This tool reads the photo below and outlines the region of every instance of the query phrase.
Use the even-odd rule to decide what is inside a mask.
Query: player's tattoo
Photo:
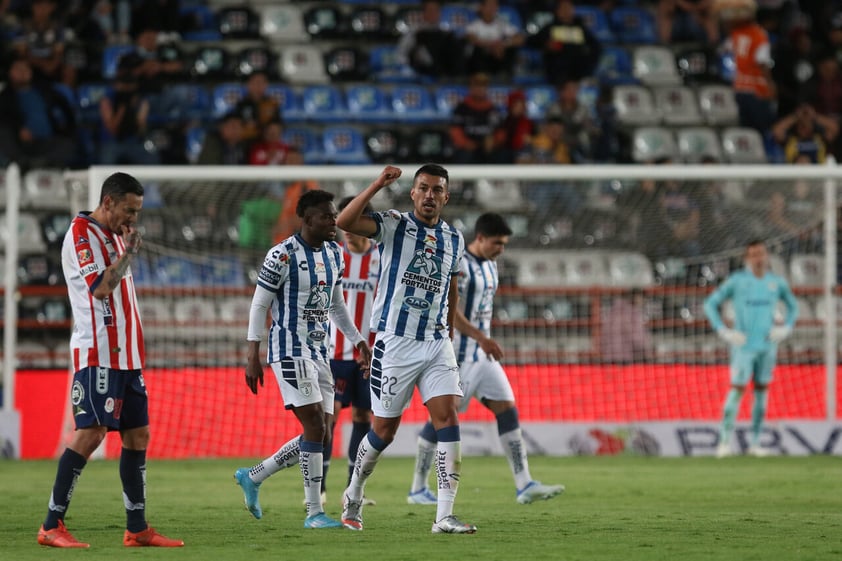
[[[117,287],[127,271],[131,261],[131,253],[124,253],[113,266],[107,269],[104,280],[111,291],[112,290]]]

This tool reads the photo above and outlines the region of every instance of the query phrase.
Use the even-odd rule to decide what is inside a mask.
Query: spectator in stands
[[[788,33],[788,40],[779,40],[773,50],[774,66],[771,73],[777,89],[777,116],[789,115],[803,99],[805,86],[810,78],[815,75],[815,54],[813,44],[808,28],[803,24],[798,24],[790,29]]]
[[[838,62],[842,65],[842,7],[830,19],[830,23],[825,42],[828,49],[833,52]]]
[[[407,31],[399,40],[397,48],[398,60],[420,74],[437,78],[444,76],[459,76],[464,74],[466,44],[464,39],[448,28],[441,19],[441,0],[422,0],[422,15],[421,22]]]
[[[208,133],[204,141],[197,161],[198,165],[243,165],[247,164],[246,155],[246,149],[243,139],[243,125],[242,120],[237,114],[232,112],[225,115],[220,119],[215,130]]]
[[[557,92],[557,99],[547,109],[545,114],[549,118],[559,119],[564,125],[566,141],[571,150],[571,157],[577,162],[589,160],[592,153],[591,149],[592,139],[599,134],[599,129],[593,119],[590,109],[579,101],[579,83],[575,81],[568,81],[558,85]]]
[[[67,22],[74,30],[76,37],[82,41],[113,44],[130,44],[131,0],[82,0],[72,3],[67,13]]]
[[[717,44],[719,40],[719,22],[713,9],[713,0],[659,0],[656,13],[656,18],[658,33],[661,43],[668,45],[673,43],[690,42]]]
[[[839,121],[842,116],[842,72],[840,72],[840,63],[831,51],[825,50],[816,57],[816,73],[805,87],[807,100],[815,109],[817,113],[830,117]]]
[[[768,34],[755,20],[756,6],[754,0],[716,0],[715,8],[727,31],[728,38],[724,46],[734,53],[735,71],[733,85],[739,112],[740,125],[753,128],[765,135],[774,123],[776,90],[771,73],[773,62]]]
[[[645,292],[641,289],[633,289],[627,294],[621,293],[616,295],[611,304],[604,313],[600,328],[600,354],[603,361],[614,363],[625,364],[644,361],[650,361],[654,359],[654,346],[649,328],[647,324],[646,301]]]
[[[160,32],[156,26],[145,26],[136,34],[134,50],[120,58],[134,58],[138,60],[133,65],[133,74],[138,80],[140,91],[146,95],[150,102],[151,114],[166,114],[177,108],[178,100],[170,98],[166,90],[166,86],[177,81],[184,76],[184,64],[178,56],[171,53],[175,47],[159,43]]]
[[[801,103],[795,111],[777,121],[772,130],[773,138],[783,147],[785,159],[789,163],[795,163],[799,157],[807,157],[813,163],[824,163],[828,150],[828,146],[832,144],[838,135],[839,129],[839,123],[834,119],[817,113],[813,107],[807,103]]]
[[[491,100],[488,94],[489,76],[478,72],[470,77],[468,95],[454,107],[449,133],[454,149],[453,162],[467,164],[500,163],[503,157],[501,150],[500,138],[494,135],[502,120],[500,113]]]
[[[728,344],[731,358],[730,387],[723,409],[723,418],[716,455],[721,458],[732,454],[730,441],[740,402],[748,384],[752,382],[754,394],[749,455],[766,456],[769,452],[759,444],[767,406],[767,389],[771,381],[779,344],[791,334],[798,315],[798,304],[785,279],[769,271],[768,252],[765,242],[757,240],[747,243],[745,258],[745,268],[734,273],[704,301],[704,311],[714,330]],[[720,312],[721,304],[730,299],[736,314],[733,323],[726,324]],[[779,323],[775,318],[777,307],[781,300],[786,306],[786,318]]]
[[[100,146],[100,163],[107,165],[123,164],[138,165],[154,165],[159,163],[158,153],[145,149],[145,136],[150,107],[149,102],[140,91],[138,81],[133,72],[134,59],[124,58],[119,63],[112,90],[100,100],[100,115],[104,131],[103,140]]]
[[[770,238],[780,239],[780,255],[787,259],[794,253],[811,253],[820,252],[822,245],[822,227],[820,223],[822,212],[822,194],[817,184],[806,180],[796,180],[793,185],[790,181],[785,188],[777,189],[769,196],[767,191],[763,194],[769,197],[769,205],[766,222],[770,228]],[[808,156],[802,156],[793,163],[800,165],[809,165],[813,163]]]
[[[524,44],[525,35],[518,29],[499,15],[499,0],[481,0],[478,9],[478,18],[468,24],[465,30],[465,35],[468,45],[468,53],[467,70],[470,74],[481,72],[493,75],[502,74],[511,76],[519,47]]]
[[[287,144],[282,140],[283,130],[283,125],[280,118],[276,117],[263,127],[261,137],[251,145],[249,152],[249,165],[300,165],[304,163],[300,153],[294,147]]]
[[[497,143],[501,148],[501,161],[508,164],[515,163],[522,152],[530,146],[532,138],[536,131],[536,126],[533,120],[528,117],[526,106],[526,96],[522,90],[514,90],[509,93],[507,103],[507,114],[495,134],[498,139]]]
[[[71,65],[65,64],[64,57],[65,46],[73,37],[72,31],[66,28],[56,14],[57,0],[33,0],[31,6],[31,16],[23,21],[22,34],[16,41],[16,51],[18,55],[26,58],[32,66],[36,78],[56,82],[64,83],[70,86],[75,86],[76,77],[75,70]]]
[[[701,252],[700,236],[701,230],[699,203],[695,197],[692,188],[677,180],[667,180],[662,183],[659,201],[664,223],[668,229],[661,233],[667,243],[666,248],[669,256],[686,257],[698,256]],[[673,163],[668,160],[661,163]]]
[[[250,75],[246,81],[246,92],[235,107],[234,112],[238,114],[243,122],[243,138],[248,141],[254,141],[260,138],[264,127],[271,122],[275,121],[280,117],[278,101],[267,94],[269,83],[267,76],[264,72],[256,71]]]
[[[546,81],[553,84],[558,84],[569,81],[579,81],[593,75],[602,51],[599,41],[580,17],[575,15],[575,8],[572,0],[557,0],[553,20],[545,26],[530,40],[529,44],[542,50]]]
[[[600,84],[595,105],[596,134],[592,141],[592,159],[597,162],[608,162],[613,163],[618,161],[620,157],[619,126],[616,107],[614,106],[611,86],[604,84]]]
[[[74,111],[69,102],[48,83],[36,83],[33,78],[33,70],[27,59],[17,58],[9,65],[7,85],[0,93],[0,160],[15,161],[24,168],[39,167],[65,168],[74,162],[77,151],[75,138],[77,125]]]

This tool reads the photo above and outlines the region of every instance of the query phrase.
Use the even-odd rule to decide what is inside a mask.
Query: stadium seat
[[[602,83],[611,85],[636,83],[636,79],[632,74],[632,66],[631,57],[628,51],[623,46],[607,45],[604,47],[595,72],[596,78]]]
[[[433,94],[437,111],[441,119],[446,120],[452,118],[453,111],[458,104],[463,101],[468,92],[468,87],[460,85],[444,85],[434,87]]]
[[[476,180],[474,188],[474,197],[477,202],[485,208],[499,211],[502,210],[507,210],[511,211],[520,209],[528,206],[521,194],[518,181],[482,179]]]
[[[286,46],[281,50],[280,65],[280,74],[285,81],[294,84],[310,84],[327,83],[329,79],[324,66],[323,54],[319,48],[313,45],[299,44]]]
[[[660,109],[664,124],[676,126],[685,126],[702,124],[703,120],[699,109],[699,105],[693,90],[686,86],[664,86],[653,89],[655,106]]]
[[[582,5],[575,6],[575,15],[581,17],[588,28],[601,43],[608,44],[615,42],[615,37],[606,14],[598,6]]]
[[[525,87],[527,116],[532,119],[543,119],[549,106],[553,104],[557,98],[557,93],[556,88],[549,86],[534,85]]]
[[[119,62],[123,55],[136,51],[133,45],[118,44],[120,45],[108,45],[103,49],[102,56],[102,78],[109,80],[115,79]]]
[[[794,254],[789,261],[789,278],[793,287],[815,287],[822,286],[824,282],[825,267],[824,264],[824,256],[820,254]]]
[[[318,164],[324,161],[321,137],[313,128],[305,126],[288,126],[284,128],[283,136],[284,142],[296,147],[303,157],[305,164]]]
[[[245,89],[243,85],[239,83],[224,83],[213,88],[211,96],[212,102],[212,117],[217,118],[221,117],[232,111],[245,94]]]
[[[651,86],[674,85],[682,84],[682,82],[673,53],[670,49],[664,46],[647,45],[635,47],[632,53],[633,64],[632,69],[633,76],[643,84]]]
[[[357,129],[352,127],[339,125],[326,127],[322,133],[325,158],[327,163],[342,165],[348,165],[367,164],[371,163],[365,144],[363,134]]]
[[[441,20],[446,28],[457,34],[463,34],[467,25],[478,17],[476,11],[464,5],[458,4],[444,4],[441,9]]]
[[[193,78],[215,81],[230,79],[236,77],[231,66],[231,56],[229,52],[219,44],[209,44],[201,47],[193,53],[188,64],[188,71]]]
[[[503,4],[498,7],[498,14],[502,19],[516,28],[521,32],[525,32],[523,21],[520,13],[514,5]]]
[[[320,40],[329,39],[336,39],[341,37],[347,33],[347,24],[344,12],[334,5],[325,4],[311,7],[306,10],[303,15],[305,29],[312,38]]]
[[[378,127],[367,131],[365,135],[365,141],[368,154],[373,163],[386,163],[390,164],[409,160],[410,148],[403,134],[396,128],[392,128]]]
[[[80,84],[77,88],[77,92],[80,115],[83,123],[100,124],[100,119],[99,108],[100,100],[111,92],[112,88],[105,84],[90,83],[88,84]]]
[[[260,18],[250,7],[243,5],[237,6],[229,6],[221,8],[217,13],[218,29],[223,40],[233,40],[256,39],[260,39]]]
[[[391,99],[393,112],[397,120],[406,123],[431,123],[437,121],[440,117],[430,93],[424,86],[412,85],[398,85],[393,88]]]
[[[734,91],[730,86],[720,85],[705,85],[699,87],[698,92],[699,104],[702,116],[707,124],[717,126],[734,125],[738,123],[739,117],[739,111],[736,103]]]
[[[48,246],[55,247],[60,247],[63,242],[63,238],[69,228],[72,217],[67,211],[69,202],[65,202],[64,209],[54,211],[41,216],[40,221],[42,235]]]
[[[506,85],[497,85],[495,86],[490,86],[487,91],[489,97],[497,109],[501,111],[504,115],[508,113],[508,97],[513,88]]]
[[[247,280],[245,272],[242,263],[238,257],[234,255],[216,255],[203,260],[199,265],[199,272],[203,285],[217,287],[237,288],[246,286]]]
[[[173,84],[167,87],[167,96],[178,101],[174,104],[176,113],[168,116],[168,122],[183,120],[196,120],[202,122],[208,120],[212,115],[212,108],[211,97],[206,88],[200,85],[187,83]]]
[[[591,286],[606,286],[611,284],[605,257],[603,254],[590,250],[565,252],[556,257],[561,263],[562,273],[561,282],[566,286],[586,287]]]
[[[678,154],[678,150],[673,133],[668,129],[661,127],[642,127],[634,129],[632,137],[632,159],[638,163],[654,162],[664,158],[676,159]]]
[[[384,89],[374,85],[356,85],[345,88],[345,94],[347,105],[347,117],[351,120],[367,123],[384,123],[394,120],[392,112],[388,93]]]
[[[47,246],[42,236],[40,225],[35,215],[28,212],[21,212],[19,216],[18,227],[18,250],[20,254],[43,254],[47,251]],[[4,248],[8,247],[9,241],[9,233],[7,227],[7,218],[5,213],[0,214],[0,240],[2,240]]]
[[[218,318],[214,299],[195,296],[193,297],[183,297],[176,299],[173,305],[173,317],[177,324],[189,324],[191,329],[212,327]]]
[[[718,65],[718,77],[724,82],[728,84],[732,84],[736,70],[736,64],[733,52],[729,51],[723,51],[719,56]]]
[[[347,109],[342,91],[337,86],[327,85],[317,85],[305,87],[302,91],[300,97],[301,103],[301,107],[306,120],[318,122],[337,122],[345,119],[347,114]]]
[[[521,250],[511,254],[509,258],[514,260],[517,264],[516,283],[518,287],[557,287],[561,281],[563,273],[561,262],[558,258],[558,252],[549,250]]]
[[[31,253],[21,257],[18,262],[17,273],[17,277],[20,284],[27,285],[40,285],[55,284],[55,282],[50,283],[50,276],[54,275],[61,278],[59,271],[61,266],[51,265],[50,261],[46,255]]]
[[[646,8],[632,6],[617,6],[611,11],[609,20],[617,42],[621,44],[656,44],[658,40],[654,17]]]
[[[777,254],[773,253],[768,253],[768,259],[770,270],[776,274],[788,279],[789,277],[789,269],[787,264],[781,256]]]
[[[228,297],[219,301],[219,320],[228,323],[236,323],[247,328],[248,322],[248,318],[251,307],[252,297]]]
[[[420,127],[412,130],[410,144],[414,149],[411,153],[411,158],[416,162],[449,162],[453,153],[453,148],[448,133],[442,129]]]
[[[201,126],[194,126],[187,129],[186,135],[186,152],[185,157],[189,163],[194,164],[197,162],[200,154],[206,133],[206,129]]]
[[[70,210],[70,197],[61,172],[57,170],[35,169],[29,171],[24,175],[20,199],[21,208],[38,210],[57,209]]]
[[[633,252],[618,252],[608,255],[608,270],[611,281],[611,285],[617,287],[633,287],[644,288],[654,285],[654,277],[652,265],[648,258],[642,254]]]
[[[331,49],[326,53],[324,58],[326,71],[331,80],[335,82],[360,81],[366,81],[370,74],[369,63],[369,58],[366,52],[359,48],[353,47],[344,46]]]
[[[270,80],[278,77],[278,67],[277,58],[273,51],[263,46],[252,46],[239,51],[234,57],[234,71],[236,75],[242,78],[246,78],[256,72],[260,72],[265,73]]]
[[[348,26],[350,35],[364,40],[379,41],[384,41],[392,38],[392,23],[390,17],[382,7],[369,5],[358,7],[352,10],[348,17]]]
[[[545,72],[543,62],[542,53],[538,50],[525,47],[521,47],[517,52],[513,78],[513,83],[517,85],[537,85],[545,82]]]
[[[184,41],[196,41],[213,42],[222,40],[222,36],[220,33],[216,15],[210,7],[200,4],[190,6],[184,6],[180,8],[181,22],[181,36]]]
[[[661,122],[661,116],[654,103],[651,93],[645,86],[627,84],[615,86],[612,93],[614,106],[619,123],[626,126],[645,125],[655,124]]]
[[[535,35],[546,25],[553,21],[554,15],[551,11],[545,10],[534,10],[529,13],[524,24],[524,29],[528,35]]]
[[[707,157],[714,158],[716,162],[723,162],[722,154],[719,136],[714,129],[707,127],[685,127],[676,131],[679,158],[686,163],[698,163]]]
[[[296,44],[308,41],[310,37],[305,28],[300,7],[291,3],[267,3],[256,6],[261,22],[259,34],[271,42]]]
[[[686,84],[705,84],[713,82],[719,78],[717,59],[711,48],[705,47],[696,47],[683,50],[676,54],[676,62],[679,73]]]
[[[285,123],[291,123],[301,121],[304,117],[300,103],[300,99],[296,91],[291,87],[283,84],[273,83],[268,86],[265,93],[277,101],[280,115]]]
[[[382,83],[414,83],[421,79],[412,68],[407,65],[399,61],[395,45],[379,45],[371,48],[369,52],[369,62],[371,74],[374,81]]]
[[[721,135],[722,149],[726,160],[731,163],[750,164],[758,164],[767,162],[764,146],[764,142],[762,136],[754,129],[742,127],[728,127],[722,131]]]
[[[160,285],[167,286],[200,286],[202,283],[197,264],[193,261],[182,257],[170,256],[161,256],[151,262],[153,269]]]
[[[138,299],[138,304],[144,329],[144,335],[153,338],[166,336],[168,332],[172,332],[172,324],[174,317],[173,304],[169,298],[150,296],[145,296]],[[133,271],[134,282],[136,286],[140,286],[149,285],[137,281],[138,277]]]

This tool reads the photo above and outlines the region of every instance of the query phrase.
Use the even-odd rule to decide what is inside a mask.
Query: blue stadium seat
[[[296,147],[303,157],[305,164],[321,164],[324,160],[321,138],[315,130],[309,127],[303,126],[285,126],[283,134],[283,139],[286,143]]]
[[[609,85],[635,83],[637,82],[632,73],[632,65],[630,53],[624,48],[620,46],[609,46],[604,47],[595,72],[596,78],[601,82]]]
[[[189,163],[194,163],[198,160],[206,134],[205,128],[200,126],[189,127],[186,133],[186,158]]]
[[[103,49],[102,58],[102,77],[109,80],[113,79],[116,75],[119,62],[123,55],[134,51],[135,47],[132,45],[108,45]]]
[[[616,40],[610,25],[609,20],[605,13],[599,8],[595,6],[584,5],[580,5],[575,7],[575,14],[581,18],[589,29],[601,43],[612,43]]]
[[[346,87],[345,93],[348,110],[348,119],[368,123],[382,123],[394,120],[388,93],[381,88],[373,85],[359,85]]]
[[[139,287],[142,286],[158,286],[159,284],[156,271],[152,269],[147,256],[139,255],[133,259],[130,267],[134,284]]]
[[[77,88],[77,93],[79,105],[80,113],[83,122],[92,123],[99,123],[100,119],[99,112],[99,103],[101,99],[111,91],[111,87],[105,84],[80,84]]]
[[[452,116],[454,108],[464,99],[468,92],[468,86],[452,85],[450,86],[441,86],[435,87],[433,95],[434,95],[436,108],[440,119],[447,120]]]
[[[531,119],[543,119],[546,111],[549,106],[557,100],[557,93],[555,88],[550,86],[530,86],[525,89],[526,96],[527,114]]]
[[[502,111],[506,112],[508,108],[508,96],[513,89],[508,86],[490,86],[488,89],[488,93],[489,97],[497,108]]]
[[[610,22],[618,43],[626,44],[654,44],[658,42],[657,32],[654,17],[651,12],[643,8],[631,6],[618,6],[610,13]]]
[[[330,85],[317,85],[304,88],[301,93],[301,107],[306,119],[319,122],[337,122],[344,119],[347,113],[344,97],[342,92],[338,87]]]
[[[160,256],[152,262],[159,284],[166,286],[200,286],[202,282],[198,265],[193,261],[185,258],[173,256]]]
[[[430,123],[438,120],[440,115],[435,106],[430,92],[423,86],[413,85],[399,85],[394,88],[392,92],[392,109],[395,116],[398,121],[409,123]]]
[[[540,50],[523,47],[518,50],[513,79],[514,84],[519,85],[535,85],[545,82],[545,70],[543,64],[543,58]]]
[[[396,45],[380,45],[372,48],[369,52],[369,62],[371,74],[373,79],[378,82],[395,83],[416,83],[420,79],[413,69],[406,65],[398,61]]]
[[[203,285],[218,287],[242,287],[246,286],[246,276],[243,265],[238,257],[234,255],[224,255],[211,257],[202,261],[199,265],[199,272]]]
[[[212,91],[212,115],[216,118],[223,116],[233,110],[243,96],[245,92],[244,86],[239,83],[225,83],[214,87]]]
[[[177,107],[178,114],[173,116],[167,116],[174,119],[206,121],[210,119],[212,114],[212,107],[210,95],[206,89],[202,86],[195,84],[181,83],[183,84],[174,84],[167,89],[167,95],[178,102],[173,104]]]
[[[275,99],[278,103],[280,115],[283,121],[287,123],[292,123],[300,121],[304,118],[301,107],[299,97],[295,90],[291,87],[283,84],[274,83],[267,86],[266,94]]]
[[[472,21],[478,17],[476,11],[463,5],[457,4],[444,4],[441,9],[441,20],[446,26],[450,30],[458,34],[464,33],[465,27]]]
[[[346,165],[369,164],[371,161],[365,146],[364,138],[361,132],[353,127],[338,125],[326,127],[322,134],[326,161],[333,164]]]
[[[518,10],[515,6],[503,4],[499,6],[498,11],[499,16],[505,21],[511,24],[522,32],[524,31],[524,26],[522,18]]]
[[[222,40],[222,36],[218,28],[218,24],[216,15],[210,7],[203,5],[193,5],[180,7],[180,15],[183,22],[181,36],[184,41],[204,41],[213,42]]]

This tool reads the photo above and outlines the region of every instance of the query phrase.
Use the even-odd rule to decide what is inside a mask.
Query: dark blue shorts
[[[335,401],[339,401],[343,408],[353,405],[359,409],[371,410],[371,400],[369,379],[364,377],[364,372],[354,360],[331,360],[330,364],[335,384]]]
[[[138,428],[149,425],[148,408],[148,400],[141,370],[117,370],[104,367],[89,367],[75,373],[71,391],[71,401],[75,423],[77,429],[99,426],[104,426],[111,430],[118,430]]]

